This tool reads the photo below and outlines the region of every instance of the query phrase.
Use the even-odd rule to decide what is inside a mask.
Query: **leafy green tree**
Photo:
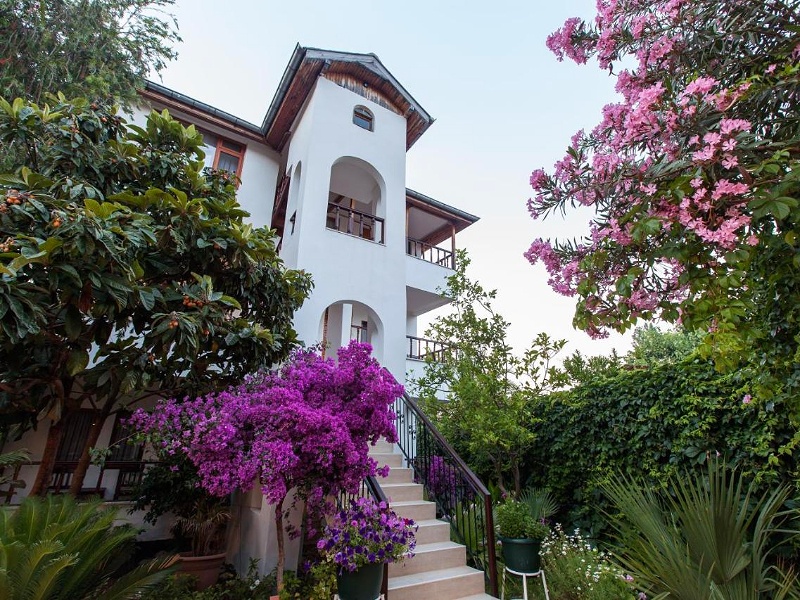
[[[39,599],[58,600],[75,599],[118,600],[139,597],[144,590],[162,582],[174,569],[168,568],[172,558],[149,561],[116,579],[112,577],[130,555],[137,535],[137,530],[128,525],[115,527],[114,522],[118,512],[116,508],[99,508],[100,500],[79,504],[69,496],[50,496],[46,499],[27,497],[13,513],[3,511],[0,516],[0,596],[5,600]]]
[[[562,368],[570,384],[577,385],[588,382],[596,378],[607,377],[612,377],[618,374],[623,365],[623,360],[613,348],[610,356],[601,356],[603,355],[585,357],[579,350],[574,351],[571,355],[565,358],[562,364]]]
[[[247,214],[236,201],[236,186],[227,174],[203,170],[202,136],[192,126],[185,128],[166,113],[149,115],[146,128],[128,126],[114,111],[84,100],[68,101],[61,95],[52,109],[17,100],[11,105],[0,99],[0,142],[23,148],[24,162],[11,174],[0,177],[0,413],[1,423],[23,430],[47,415],[53,420],[33,493],[46,491],[66,416],[89,401],[97,413],[72,482],[72,492],[79,492],[104,420],[120,406],[128,407],[147,396],[200,395],[242,380],[245,374],[284,359],[297,341],[290,319],[310,291],[310,276],[286,269],[277,254],[273,232],[246,224]]]
[[[571,18],[546,41],[560,59],[567,57],[582,64],[596,57],[599,68],[615,77],[619,100],[605,107],[597,126],[576,133],[563,159],[549,173],[537,168],[530,176],[535,195],[528,205],[534,219],[582,208],[591,234],[577,240],[535,240],[527,253],[529,260],[545,264],[554,290],[576,298],[575,325],[595,336],[605,336],[610,329],[624,331],[643,320],[659,319],[705,333],[699,350],[724,369],[748,368],[758,386],[756,400],[769,402],[775,394],[790,396],[800,408],[800,201],[800,113],[796,99],[800,88],[800,2],[794,0],[733,1],[729,0],[646,0],[639,2],[600,2],[592,19]]]
[[[629,365],[639,367],[648,367],[679,362],[694,352],[702,341],[702,334],[678,329],[667,331],[663,331],[651,323],[635,328],[633,335],[633,346],[631,350],[625,357],[625,362]]]
[[[21,97],[37,103],[44,101],[46,92],[61,92],[70,98],[81,96],[96,100],[114,99],[128,106],[136,100],[137,89],[141,89],[149,72],[159,73],[176,54],[172,45],[179,40],[175,19],[165,11],[175,0],[0,0],[0,88],[6,97]]]
[[[463,249],[457,254],[457,271],[448,278],[445,295],[452,299],[451,312],[435,320],[426,333],[428,337],[446,345],[448,349],[437,355],[438,361],[428,358],[424,374],[411,383],[446,438],[464,447],[468,455],[487,462],[501,489],[507,491],[506,477],[511,476],[511,488],[518,495],[522,488],[520,462],[535,437],[530,426],[530,406],[533,398],[565,383],[563,372],[550,363],[564,345],[564,341],[551,339],[542,332],[521,355],[515,354],[507,339],[510,323],[494,311],[492,304],[496,296],[496,290],[486,291],[479,283],[468,280],[466,272],[470,261]],[[437,394],[441,389],[447,392],[447,402],[438,401]]]

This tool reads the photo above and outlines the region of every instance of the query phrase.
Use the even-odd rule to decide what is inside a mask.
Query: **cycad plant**
[[[113,508],[99,508],[99,501],[77,503],[71,496],[49,496],[45,499],[27,497],[16,511],[0,510],[0,600],[50,600],[71,599],[113,600],[138,597],[141,591],[163,580],[173,570],[168,567],[172,559],[149,561],[114,580],[113,573],[129,556],[137,531],[129,526],[114,526],[117,510]]]
[[[607,515],[616,531],[618,546],[614,555],[620,566],[633,576],[638,587],[646,592],[650,598],[682,600],[744,600],[798,598],[797,573],[778,568],[777,548],[799,534],[790,525],[790,519],[797,514],[783,507],[790,493],[786,485],[758,494],[752,481],[748,485],[739,471],[710,459],[707,474],[689,473],[671,480],[671,494],[655,491],[638,481],[619,475],[603,487],[618,511]]]

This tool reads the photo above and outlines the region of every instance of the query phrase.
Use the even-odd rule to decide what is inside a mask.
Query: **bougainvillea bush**
[[[386,473],[368,454],[370,444],[382,439],[396,441],[393,412],[390,407],[403,390],[390,373],[373,359],[370,345],[352,342],[349,346],[338,350],[338,362],[312,351],[298,351],[284,367],[275,373],[261,373],[251,377],[239,387],[202,397],[163,401],[151,412],[137,411],[130,421],[163,455],[186,455],[195,466],[200,478],[200,485],[213,495],[224,496],[236,490],[248,490],[258,484],[269,503],[275,504],[279,552],[278,576],[280,587],[283,564],[283,518],[290,507],[285,502],[290,490],[295,489],[294,502],[305,501],[308,513],[317,514],[331,508],[326,499],[343,491],[356,493],[365,476]]]
[[[333,562],[339,570],[353,572],[363,565],[396,562],[403,559],[413,551],[416,545],[415,534],[418,528],[413,520],[400,517],[390,509],[385,502],[377,503],[372,498],[358,498],[347,508],[338,512],[328,524],[323,535],[317,544],[317,548],[326,559]]]
[[[621,101],[605,106],[600,123],[590,131],[579,131],[552,173],[537,168],[529,179],[535,193],[528,206],[534,219],[583,206],[593,210],[588,236],[575,242],[535,240],[525,255],[533,263],[544,262],[554,290],[577,299],[575,324],[597,338],[612,329],[624,331],[639,319],[656,317],[707,333],[703,352],[714,353],[718,366],[731,366],[744,356],[757,366],[764,392],[799,381],[795,357],[800,345],[800,322],[796,308],[800,299],[800,117],[800,37],[798,1],[678,0],[598,0],[598,15],[589,23],[574,17],[546,41],[560,60],[566,57],[583,64],[593,57],[616,78]]]

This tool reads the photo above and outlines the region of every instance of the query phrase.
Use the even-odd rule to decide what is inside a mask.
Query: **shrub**
[[[635,598],[630,586],[630,576],[626,578],[620,570],[610,562],[607,555],[599,550],[582,537],[579,530],[575,530],[574,535],[567,535],[558,523],[542,543],[541,549],[542,565],[545,572],[551,600],[625,600]],[[540,593],[536,598],[544,596]]]
[[[143,595],[140,600],[262,600],[275,593],[276,589],[275,575],[260,576],[257,569],[258,559],[251,559],[247,574],[243,578],[237,575],[232,565],[226,564],[226,569],[220,576],[218,583],[199,592],[195,589],[197,578],[188,574],[177,573],[165,581],[161,586]]]
[[[718,452],[745,475],[752,475],[762,489],[773,483],[790,480],[797,490],[797,441],[800,435],[791,420],[791,412],[785,402],[748,402],[749,383],[738,374],[719,375],[711,364],[697,359],[646,370],[623,373],[613,378],[600,379],[566,392],[556,393],[541,401],[534,408],[536,420],[531,426],[537,437],[526,461],[526,475],[530,484],[549,488],[563,508],[558,520],[581,528],[594,537],[603,534],[604,520],[600,512],[608,504],[600,488],[617,471],[630,476],[641,476],[656,487],[666,487],[670,474],[699,467]]]
[[[528,504],[515,500],[508,500],[496,508],[496,523],[502,537],[519,539],[523,538],[534,539],[543,539],[549,532],[549,528],[531,515]]]
[[[117,512],[115,508],[100,508],[100,500],[79,504],[70,496],[49,496],[45,499],[29,497],[11,514],[5,511],[0,512],[0,594],[5,599],[39,598],[76,600],[90,598],[97,600],[137,597],[141,591],[158,583],[168,575],[167,561],[156,560],[148,562],[115,579],[114,575],[132,550],[137,531],[129,526],[114,527]]]
[[[653,492],[648,485],[626,477],[616,477],[605,487],[616,509],[611,516],[616,533],[618,548],[614,556],[636,579],[637,583],[645,592],[658,598],[709,600],[724,598],[746,600],[796,598],[800,591],[794,569],[784,570],[776,566],[779,548],[800,533],[790,519],[796,519],[799,512],[782,508],[790,495],[787,485],[779,485],[758,494],[753,482],[747,483],[740,473],[712,459],[705,473],[684,473],[670,480],[671,494]]]

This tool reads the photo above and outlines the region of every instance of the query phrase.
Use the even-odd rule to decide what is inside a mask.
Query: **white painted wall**
[[[384,364],[400,381],[404,381],[406,320],[405,291],[406,282],[405,241],[405,157],[406,123],[405,118],[321,77],[317,82],[305,109],[295,126],[288,150],[287,166],[303,165],[300,181],[292,180],[299,190],[295,234],[284,239],[282,255],[290,267],[304,269],[312,274],[315,284],[314,291],[295,317],[295,326],[301,339],[309,343],[320,341],[319,325],[326,306],[343,301],[358,302],[372,308],[383,327],[383,348],[375,349]],[[333,164],[344,157],[373,172],[382,193],[377,214],[385,218],[385,245],[326,229],[326,216]],[[352,124],[353,107],[360,104],[367,106],[375,115],[374,131],[370,132]],[[334,187],[343,184],[335,179]]]

